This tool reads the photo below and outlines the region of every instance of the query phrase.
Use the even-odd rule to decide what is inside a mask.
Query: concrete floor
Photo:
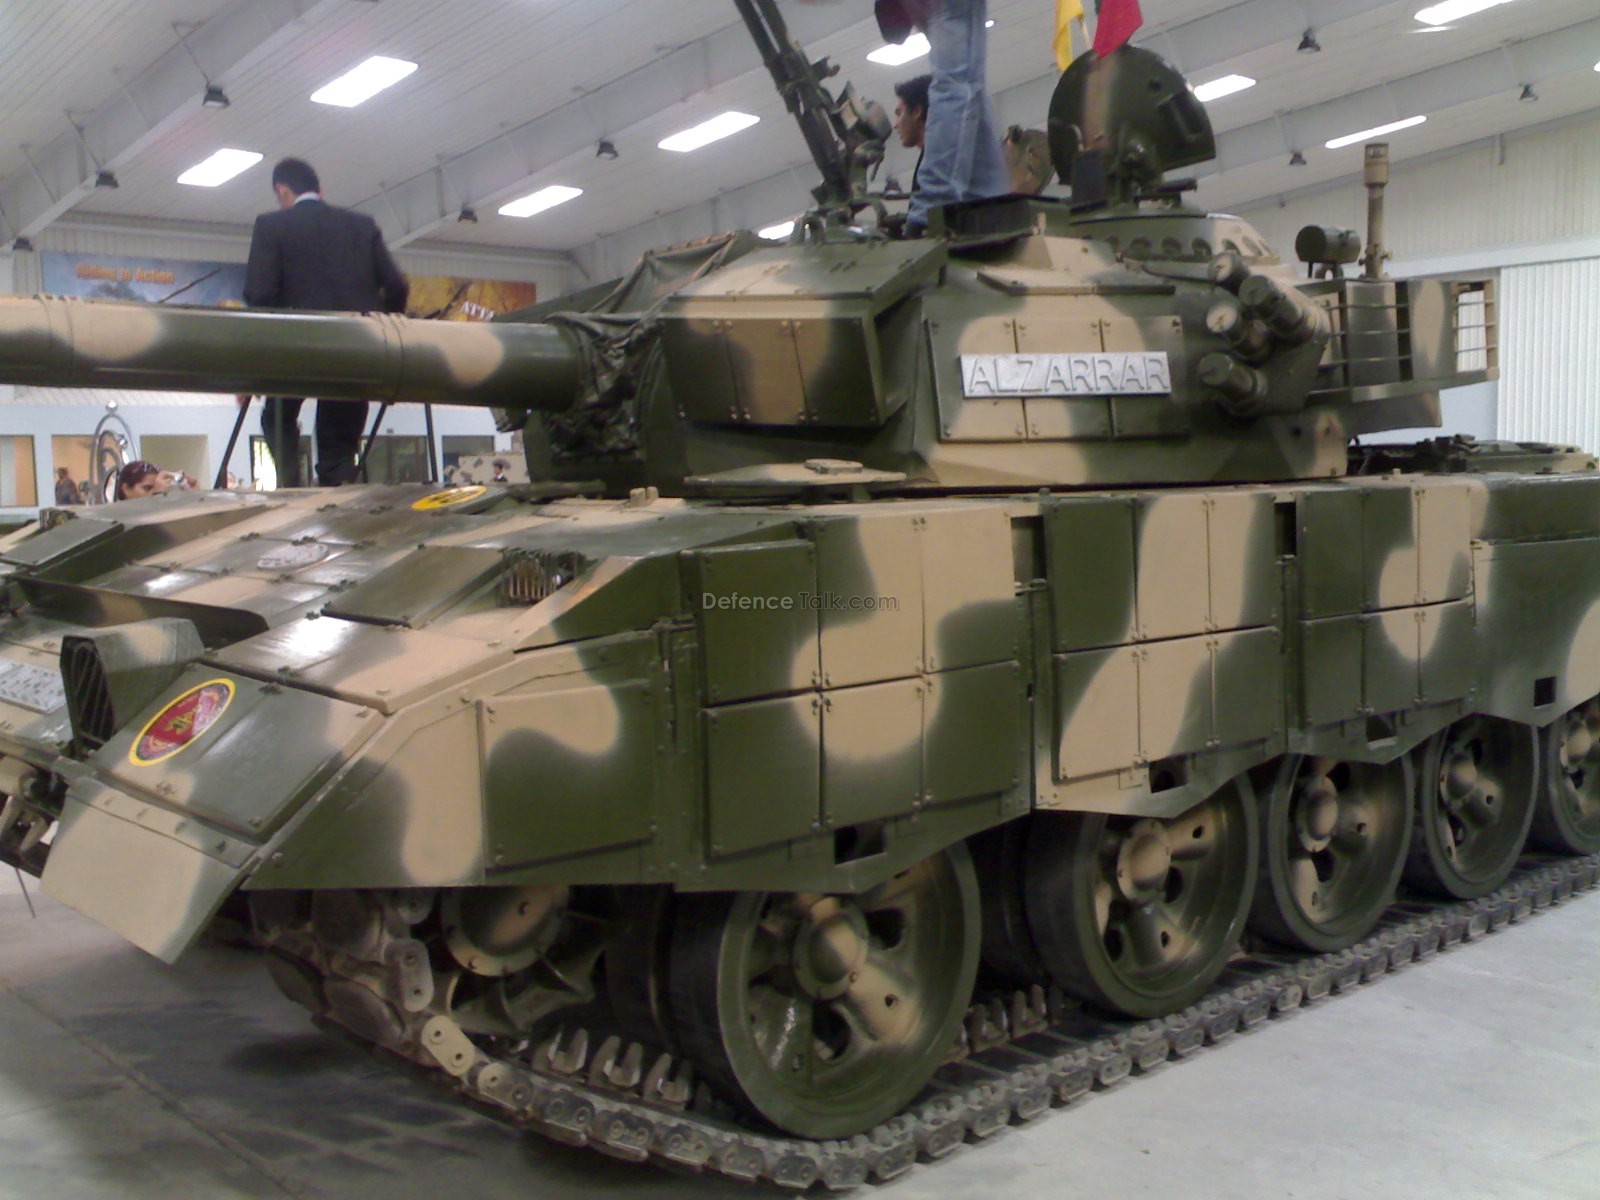
[[[868,1194],[876,1200],[991,1200],[995,1195],[1167,1200],[1324,1200],[1600,1197],[1600,894],[1590,894],[1491,938],[1267,1026],[1226,1046],[1054,1113]],[[6,870],[0,885],[0,1200],[222,1200],[297,1197],[313,1200],[570,1197],[750,1197],[752,1189],[720,1180],[693,1181],[545,1142],[456,1107],[424,1084],[392,1074],[352,1047],[316,1032],[247,953],[206,946],[170,969],[34,891],[35,919]]]

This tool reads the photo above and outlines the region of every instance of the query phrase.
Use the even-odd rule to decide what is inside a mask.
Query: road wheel
[[[1538,775],[1538,735],[1531,727],[1479,714],[1459,721],[1429,739],[1422,751],[1415,829],[1404,878],[1418,888],[1460,899],[1471,899],[1487,894],[1506,880],[1521,852],[1533,815]]]
[[[1258,837],[1255,798],[1247,779],[1241,776],[1180,816],[1166,820],[1097,814],[1037,814],[1030,830],[1024,866],[1028,921],[1037,952],[1052,976],[1065,989],[1097,1005],[1135,1017],[1153,1017],[1179,1010],[1202,996],[1220,974],[1244,926],[1256,878]]]
[[[1263,803],[1261,869],[1251,913],[1251,925],[1258,933],[1282,944],[1323,952],[1347,948],[1368,934],[1393,900],[1411,841],[1413,774],[1407,756],[1385,764],[1356,763],[1326,757],[1290,755],[1281,761],[1273,790]]]
[[[952,1048],[970,999],[978,962],[981,916],[974,873],[966,848],[958,844],[858,896],[756,892],[679,895],[671,958],[671,1007],[680,1046],[728,1099],[787,1133],[812,1138],[842,1138],[866,1131],[900,1110],[921,1090]]]
[[[1600,696],[1571,710],[1541,733],[1544,781],[1535,810],[1530,836],[1538,846],[1558,853],[1584,855],[1600,853]]]

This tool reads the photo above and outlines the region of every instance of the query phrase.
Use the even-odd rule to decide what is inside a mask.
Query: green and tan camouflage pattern
[[[16,385],[287,395],[388,402],[435,402],[489,407],[515,405],[565,407],[579,391],[581,365],[574,340],[557,327],[415,320],[386,314],[362,315],[197,308],[52,297],[4,297],[0,299],[0,379]]]
[[[1600,476],[1588,471],[1545,475],[1403,475],[1269,486],[741,506],[663,498],[541,500],[524,489],[490,488],[455,505],[417,510],[425,485],[252,495],[171,494],[75,516],[0,546],[9,615],[0,623],[0,685],[11,663],[51,670],[63,638],[108,624],[177,617],[193,621],[207,649],[98,751],[75,752],[64,705],[43,712],[0,698],[0,759],[65,781],[64,809],[43,874],[44,888],[165,958],[181,952],[231,889],[662,883],[685,889],[861,890],[958,839],[1033,808],[1176,815],[1228,778],[1290,750],[1385,762],[1467,712],[1544,725],[1600,689]],[[139,734],[174,697],[213,679],[233,684],[231,703],[193,744],[154,764],[132,756]],[[501,581],[535,554],[576,554],[577,575],[540,600],[509,599]]]

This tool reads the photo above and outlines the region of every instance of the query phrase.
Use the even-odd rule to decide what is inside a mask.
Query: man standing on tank
[[[919,236],[926,229],[930,210],[944,205],[1007,194],[1011,189],[1010,177],[1001,147],[1000,129],[986,86],[986,0],[877,0],[876,11],[881,32],[891,41],[903,41],[913,27],[922,29],[929,42],[930,79],[922,153],[906,219],[906,236]]]
[[[271,179],[280,210],[256,218],[249,254],[244,300],[253,307],[352,312],[404,312],[409,285],[395,264],[372,217],[324,203],[318,174],[305,161],[288,157],[275,165]],[[353,481],[357,475],[356,458],[365,426],[366,402],[318,399],[315,431],[317,480],[324,487]],[[267,397],[261,428],[274,461],[279,486],[301,486],[298,415],[303,397]]]

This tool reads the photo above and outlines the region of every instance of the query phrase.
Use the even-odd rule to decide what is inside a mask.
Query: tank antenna
[[[1363,262],[1364,278],[1377,279],[1384,277],[1383,263],[1389,256],[1383,245],[1384,192],[1389,176],[1389,145],[1383,141],[1365,145],[1364,170],[1364,182],[1368,192],[1368,226],[1367,247]]]

